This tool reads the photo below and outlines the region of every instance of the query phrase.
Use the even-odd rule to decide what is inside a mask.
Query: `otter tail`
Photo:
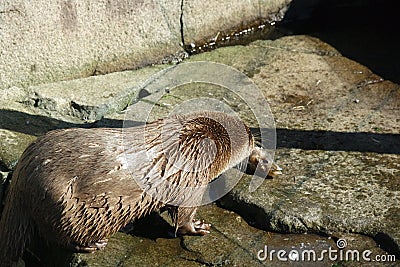
[[[29,240],[31,235],[31,225],[25,211],[21,207],[18,202],[18,196],[15,195],[16,192],[9,192],[7,198],[6,204],[2,213],[0,223],[0,267],[16,266],[16,264],[24,251],[26,243],[30,241]]]

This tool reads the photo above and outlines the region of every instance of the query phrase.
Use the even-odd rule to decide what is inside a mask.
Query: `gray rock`
[[[216,2],[210,1],[184,1],[182,21],[183,21],[183,35],[186,46],[201,40],[211,40],[223,32],[232,31],[233,28],[239,28],[249,24],[257,20],[268,20],[274,22],[282,20],[285,11],[291,1],[283,1],[275,0],[273,1],[220,1]],[[218,30],[214,27],[218,24]]]
[[[390,232],[397,221],[399,195],[397,178],[399,170],[398,157],[394,155],[382,155],[371,153],[328,151],[309,151],[293,149],[280,149],[277,153],[277,160],[284,169],[286,173],[277,179],[265,181],[262,186],[252,193],[248,192],[248,177],[242,180],[221,202],[222,207],[233,209],[245,217],[255,225],[263,229],[282,232],[313,232],[331,235],[342,232],[360,233],[373,236],[379,233],[384,233],[395,238]]]
[[[382,232],[392,241],[392,251],[399,253],[397,213],[400,193],[398,186],[399,180],[399,161],[398,86],[375,75],[368,69],[343,57],[331,47],[317,39],[305,36],[293,36],[279,39],[275,41],[257,41],[245,47],[228,47],[194,57],[190,60],[207,60],[221,62],[235,67],[251,76],[267,98],[273,112],[278,130],[277,154],[278,164],[283,165],[285,175],[273,181],[266,181],[255,193],[250,193],[245,179],[221,202],[223,207],[233,209],[264,229],[285,232],[312,232],[332,234],[336,232],[355,232],[374,236]],[[352,101],[355,97],[362,100],[356,104]]]
[[[0,137],[0,170],[9,171],[13,169],[25,148],[40,135],[51,129],[66,127],[68,125],[73,125],[79,122],[73,118],[59,116],[50,117],[44,110],[40,110],[22,103],[26,100],[28,93],[24,90],[15,87],[7,90],[0,91]]]
[[[132,101],[137,101],[140,97],[140,89],[151,76],[167,66],[154,66],[133,72],[129,71],[68,81],[40,85],[23,89],[15,87],[1,91],[0,128],[0,162],[7,170],[11,170],[26,147],[39,136],[50,130],[60,128],[83,127],[85,123],[100,119],[109,114],[115,114],[122,110]],[[103,126],[122,125],[123,114],[117,119],[105,119],[97,124]]]
[[[162,10],[157,1],[151,0],[144,1],[124,1],[120,2],[92,1],[83,4],[67,1],[50,3],[45,1],[38,1],[33,5],[26,1],[22,1],[17,4],[12,1],[1,1],[0,16],[3,26],[0,35],[0,45],[2,52],[0,70],[3,75],[0,85],[1,89],[13,86],[25,86],[89,76],[96,74],[104,74],[119,70],[134,69],[144,65],[149,65],[160,60],[164,57],[182,50],[180,46],[180,34],[170,29],[170,25],[166,22],[163,11],[179,12],[180,5],[168,5],[173,10]]]
[[[254,192],[249,192],[250,176],[245,175],[236,187],[225,197],[218,202],[220,206],[237,212],[240,216],[233,214],[236,221],[227,218],[226,211],[208,207],[200,210],[199,215],[213,224],[212,234],[203,238],[185,237],[182,244],[184,249],[198,253],[190,260],[202,264],[248,264],[255,265],[262,264],[255,257],[257,250],[265,244],[274,244],[274,238],[267,238],[268,234],[262,231],[256,234],[244,224],[236,224],[244,219],[249,224],[268,231],[287,233],[314,233],[327,235],[347,240],[348,248],[363,250],[372,249],[375,255],[386,253],[376,249],[375,241],[362,235],[370,235],[390,254],[398,254],[399,248],[398,214],[399,192],[398,187],[399,157],[396,150],[397,112],[388,112],[398,105],[391,97],[397,93],[396,86],[387,81],[383,81],[364,67],[343,57],[333,48],[315,38],[303,36],[281,38],[275,41],[258,41],[243,47],[228,47],[191,57],[188,61],[206,60],[224,63],[235,67],[252,77],[267,98],[276,118],[278,130],[276,161],[284,170],[284,174],[278,178],[267,180]],[[222,102],[232,104],[243,116],[247,114],[237,99],[227,98],[211,85],[188,85],[171,91],[169,95],[158,102],[162,107],[156,115],[163,116],[187,100],[207,95]],[[292,246],[301,243],[310,243],[318,247],[321,243],[307,239],[303,242],[299,241],[287,242]],[[277,236],[276,248],[286,247],[282,243],[287,237]],[[248,124],[256,126],[254,119],[247,118]],[[356,104],[352,100],[355,96],[363,100]],[[137,105],[152,105],[156,104],[142,101]],[[347,67],[338,74],[336,70],[342,68]],[[329,240],[318,237],[333,246]],[[166,253],[163,257],[176,257]],[[348,266],[359,266],[353,262]]]
[[[84,123],[102,119],[96,126],[104,126],[121,127],[125,114],[115,114],[122,110],[130,103],[143,97],[141,89],[152,75],[168,66],[154,66],[133,72],[129,71],[100,76],[96,76],[77,80],[46,84],[25,89],[14,87],[0,91],[0,163],[1,171],[8,171],[12,170],[25,148],[39,136],[50,130],[59,128],[84,127]],[[112,118],[102,118],[110,114],[114,114]],[[97,93],[101,90],[101,96]]]
[[[0,2],[0,19],[2,26],[0,33],[0,72],[2,76],[0,83],[0,90],[14,86],[24,87],[46,83],[72,79],[142,67],[163,61],[168,61],[172,54],[179,61],[179,54],[183,52],[183,37],[187,38],[189,42],[216,35],[218,31],[230,29],[239,25],[243,22],[253,21],[262,18],[270,18],[276,20],[282,17],[282,11],[291,2],[287,0],[261,1],[208,1],[156,0],[134,1],[87,1],[83,4],[70,1],[55,2],[37,1],[33,4],[28,1],[15,1],[5,0]]]
[[[360,250],[371,249],[375,255],[384,254],[368,235],[374,237],[377,243],[390,254],[399,254],[399,209],[400,191],[399,186],[398,117],[398,86],[377,76],[365,67],[341,56],[335,49],[315,38],[304,36],[292,36],[270,41],[258,41],[246,46],[228,47],[191,57],[188,62],[207,60],[228,64],[249,75],[266,98],[274,114],[278,133],[276,160],[285,173],[280,177],[264,181],[256,191],[249,193],[249,182],[252,177],[246,174],[235,188],[217,203],[226,210],[211,205],[200,209],[198,216],[213,224],[212,233],[204,237],[185,237],[181,239],[172,239],[157,231],[168,232],[169,227],[159,227],[160,221],[152,228],[145,230],[134,224],[133,231],[134,236],[118,233],[110,241],[106,249],[89,255],[73,254],[73,261],[76,266],[98,266],[111,265],[130,266],[163,264],[167,266],[238,265],[253,265],[270,264],[257,259],[257,252],[266,245],[276,248],[310,247],[322,250],[328,246],[334,247],[337,238],[344,238],[350,247]],[[79,100],[81,106],[99,107],[113,101],[106,95],[98,99],[86,96],[80,85],[97,84],[95,79],[84,82],[73,82],[78,96],[72,96],[60,89],[63,98],[57,99],[57,95],[52,95],[51,90],[36,88],[41,98],[54,99],[54,105],[36,107],[27,104],[25,96],[32,96],[22,90],[11,103],[1,103],[8,108],[3,110],[2,128],[17,134],[26,134],[32,139],[47,129],[67,123],[66,127],[73,125],[64,116],[70,112],[62,102],[64,98]],[[162,116],[179,107],[188,99],[197,99],[205,94],[221,103],[228,104],[243,117],[250,126],[256,127],[257,123],[249,108],[242,103],[241,99],[228,94],[218,86],[207,84],[188,85],[174,88],[159,101],[151,102],[151,97],[158,89],[150,83],[150,91],[136,91],[123,97],[124,85],[112,95],[119,101],[103,110],[93,108],[93,118],[103,117],[120,123],[125,114],[116,114],[112,111],[123,107],[126,99],[133,98],[138,108],[154,107],[151,119]],[[376,262],[368,263],[328,261],[321,264],[344,264],[348,266],[376,266]],[[26,119],[38,119],[33,128],[26,129]],[[283,235],[264,231],[287,233],[310,233],[307,235]],[[141,70],[147,78],[157,69]],[[144,223],[150,228],[156,220],[151,217]],[[103,77],[101,84],[105,83],[112,75]],[[83,116],[72,118],[82,123]],[[145,88],[139,84],[134,83],[133,88]],[[313,234],[330,235],[331,239]],[[11,153],[16,160],[19,151]],[[24,140],[17,135],[11,140]],[[12,169],[12,163],[7,163],[7,168]],[[19,122],[13,127],[13,119]],[[236,214],[225,209],[235,210]],[[50,120],[45,114],[51,114]]]
[[[271,266],[287,266],[288,262],[280,261],[275,254],[270,258],[258,258],[259,252],[267,247],[267,254],[273,250],[285,250],[287,261],[289,252],[295,250],[300,254],[306,250],[315,251],[316,258],[320,256],[323,250],[333,249],[337,250],[337,246],[332,238],[309,234],[282,234],[263,231],[250,226],[242,217],[233,212],[219,208],[215,205],[209,205],[199,208],[198,217],[212,223],[211,234],[201,237],[166,238],[159,230],[162,218],[156,219],[154,216],[144,222],[145,227],[134,231],[135,236],[118,233],[112,237],[106,249],[92,254],[74,254],[72,266],[146,266],[153,265],[176,266]],[[348,242],[348,249],[357,249],[361,252],[368,249],[372,251],[373,255],[385,255],[384,251],[376,246],[372,239],[361,235],[349,234],[344,234],[340,237]],[[326,257],[322,260],[313,262],[313,266],[325,266],[341,262],[339,258],[333,261]],[[302,262],[296,262],[296,266],[310,266],[310,262],[306,260]],[[142,237],[150,234],[152,238]],[[166,215],[162,214],[165,219],[169,221]],[[375,266],[367,264],[362,266]],[[167,230],[164,226],[160,228]],[[260,256],[265,256],[261,252]],[[353,264],[348,266],[357,266]]]
[[[51,113],[53,113],[75,117],[84,121],[92,121],[99,120],[106,115],[118,112],[126,108],[131,102],[140,97],[140,89],[151,76],[168,66],[160,65],[141,69],[134,71],[127,71],[108,74],[109,75],[96,76],[68,81],[44,84],[37,86],[28,87],[29,93],[27,103]]]

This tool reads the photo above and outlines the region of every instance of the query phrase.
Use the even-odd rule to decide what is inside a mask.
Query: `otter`
[[[35,233],[48,242],[56,244],[76,252],[91,252],[106,247],[108,237],[130,222],[162,208],[167,208],[173,220],[176,235],[204,235],[210,232],[210,224],[193,219],[204,192],[204,187],[220,174],[250,157],[255,165],[259,162],[265,164],[265,158],[261,157],[260,149],[255,146],[254,138],[248,127],[239,118],[220,112],[201,112],[183,115],[175,115],[143,125],[121,129],[111,128],[75,128],[50,131],[28,146],[21,157],[14,171],[0,223],[0,256],[4,267],[19,259]]]

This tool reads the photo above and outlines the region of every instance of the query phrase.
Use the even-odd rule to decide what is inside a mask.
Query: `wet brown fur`
[[[75,250],[84,249],[104,240],[132,220],[142,217],[166,205],[145,193],[132,177],[147,177],[144,182],[151,192],[153,185],[162,177],[179,186],[196,186],[205,185],[227,169],[237,164],[249,155],[254,145],[253,137],[247,127],[239,120],[222,113],[212,112],[177,116],[136,127],[126,129],[124,133],[121,129],[102,128],[88,129],[68,129],[52,131],[39,138],[26,149],[15,169],[0,223],[0,256],[5,267],[7,260],[16,262],[23,252],[35,231],[45,240]],[[169,208],[178,233],[185,234],[192,234],[192,222],[197,207],[183,205]],[[144,160],[136,165],[141,167],[131,173],[122,159],[124,154],[133,155],[144,151],[151,152],[154,157],[149,161]],[[169,173],[178,156],[177,151],[186,157],[194,159],[191,163],[197,164],[201,171],[195,172],[182,170]],[[203,162],[208,159],[208,151],[199,142],[206,138],[213,140],[215,157],[209,166]],[[179,199],[183,197],[179,191],[170,190],[167,186],[162,185],[154,190],[162,190],[167,199]],[[225,121],[224,128],[213,119]],[[236,134],[233,138],[227,133],[231,131]],[[145,143],[140,137],[144,131]],[[142,157],[135,157],[140,161]]]

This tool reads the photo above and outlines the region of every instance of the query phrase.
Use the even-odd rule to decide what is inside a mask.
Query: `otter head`
[[[250,130],[243,122],[240,118],[220,112],[203,112],[188,115],[183,122],[183,126],[180,132],[180,147],[188,149],[191,153],[190,157],[196,160],[203,160],[203,164],[199,164],[204,167],[214,165],[216,172],[210,175],[216,176],[228,169],[238,164],[249,156],[254,147],[254,139]],[[196,153],[193,149],[201,150]]]
[[[247,172],[256,174],[259,176],[264,177],[268,176],[270,177],[274,177],[279,175],[282,174],[282,168],[281,168],[275,163],[273,161],[270,157],[266,150],[259,147],[254,147],[249,157],[249,160],[247,166]]]

